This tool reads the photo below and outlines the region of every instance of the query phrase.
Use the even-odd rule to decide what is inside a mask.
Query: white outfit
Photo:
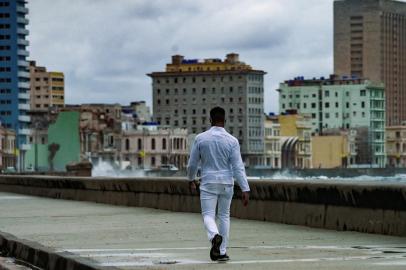
[[[198,168],[200,163],[201,169],[201,175],[200,196],[203,220],[210,241],[218,233],[224,238],[220,249],[220,255],[225,255],[228,241],[230,222],[230,206],[233,195],[234,177],[243,192],[247,192],[250,190],[246,176],[244,165],[241,158],[239,143],[237,139],[228,133],[221,127],[214,126],[209,130],[198,135],[193,144],[188,165],[188,179],[191,181],[195,180]],[[217,227],[215,220],[217,203],[218,205],[218,213],[219,227]]]

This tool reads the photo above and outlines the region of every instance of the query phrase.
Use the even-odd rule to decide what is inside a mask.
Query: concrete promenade
[[[13,235],[20,239],[32,241],[32,246],[38,243],[72,259],[80,261],[97,269],[285,269],[406,269],[406,238],[350,232],[340,232],[267,222],[236,219],[232,219],[231,238],[229,253],[231,261],[225,264],[213,263],[208,259],[209,245],[204,232],[200,215],[193,213],[177,213],[153,209],[107,205],[89,202],[69,201],[35,197],[18,194],[1,192],[0,197],[0,231]]]

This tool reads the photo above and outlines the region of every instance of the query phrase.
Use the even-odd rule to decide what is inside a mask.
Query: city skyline
[[[152,106],[151,82],[146,73],[159,70],[168,62],[172,54],[181,54],[188,58],[224,57],[225,54],[232,51],[240,54],[241,58],[268,73],[265,77],[265,112],[278,112],[278,96],[276,90],[281,81],[295,76],[318,77],[333,73],[333,1],[314,0],[310,1],[254,1],[238,3],[227,1],[216,2],[216,7],[204,1],[197,2],[177,1],[176,5],[163,1],[120,1],[120,6],[110,1],[82,1],[75,6],[72,1],[58,1],[41,0],[28,3],[30,24],[30,59],[51,69],[60,70],[66,74],[66,104],[97,102],[126,104],[130,100],[145,100]]]

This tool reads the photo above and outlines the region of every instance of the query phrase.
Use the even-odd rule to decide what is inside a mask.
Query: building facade
[[[281,168],[282,164],[281,159],[281,147],[280,126],[279,121],[277,116],[271,115],[273,116],[267,115],[265,118],[265,125],[264,123],[265,135],[265,163],[264,165],[268,168]]]
[[[29,32],[26,28],[28,24],[26,17],[28,11],[25,0],[1,0],[0,3],[0,119],[2,126],[16,131],[17,140],[16,145],[20,150],[21,155],[30,147],[26,144],[29,133],[28,125],[30,118],[27,113],[30,109],[29,80],[28,63],[25,58],[29,55],[26,47],[30,44],[26,39]]]
[[[74,111],[79,112],[80,116],[79,132],[80,144],[80,160],[88,160],[95,164],[101,161],[104,161],[112,163],[114,162],[119,163],[120,158],[122,130],[121,121],[122,108],[120,104],[83,104],[79,105],[69,105],[64,107],[63,111]]]
[[[186,129],[162,127],[154,125],[139,125],[136,129],[128,130],[124,130],[122,140],[121,163],[127,163],[132,169],[157,169],[164,165],[174,165],[179,169],[184,169],[187,167],[188,155],[188,133]]]
[[[32,111],[44,110],[48,110],[48,108],[63,108],[65,103],[64,95],[65,91],[64,86],[64,74],[61,72],[48,72],[45,67],[37,66],[35,61],[30,61],[30,102]]]
[[[15,168],[16,166],[16,135],[14,131],[3,127],[0,127],[0,170],[5,170],[8,168]]]
[[[313,167],[312,160],[312,147],[311,124],[309,117],[295,113],[288,114],[282,114],[277,117],[280,125],[281,147],[281,168],[288,168],[305,169]]]
[[[388,125],[399,125],[406,120],[406,65],[406,38],[406,3],[400,1],[384,0],[342,0],[334,2],[334,73],[340,75],[363,77],[379,83],[384,82],[386,99],[386,117]]]
[[[322,169],[335,168],[343,168],[347,167],[349,162],[350,156],[350,143],[345,133],[340,135],[325,135],[321,136],[317,135],[312,137],[312,159],[313,167]]]
[[[189,133],[195,134],[206,131],[210,126],[209,113],[211,108],[221,105],[226,111],[226,129],[239,140],[243,159],[246,166],[264,165],[263,155],[264,151],[264,79],[265,71],[255,70],[250,66],[240,61],[238,54],[228,54],[225,60],[218,59],[188,60],[179,55],[172,56],[172,63],[167,64],[165,72],[155,72],[148,74],[152,79],[153,103],[153,110],[154,120],[163,125],[167,125],[177,128],[187,129]]]
[[[292,111],[305,115],[311,118],[312,126],[312,132],[322,134],[330,129],[341,129],[346,130],[357,129],[363,144],[362,148],[368,151],[369,158],[359,160],[360,163],[373,164],[373,166],[384,167],[386,162],[385,145],[385,99],[384,88],[382,84],[373,83],[369,80],[361,79],[344,78],[335,76],[331,76],[327,80],[325,78],[306,80],[302,77],[298,77],[280,84],[279,93],[279,104],[281,113]],[[365,153],[363,151],[359,149],[360,153]]]
[[[406,167],[406,126],[391,126],[386,128],[386,140],[387,158],[387,162],[389,167],[402,167],[402,168]]]

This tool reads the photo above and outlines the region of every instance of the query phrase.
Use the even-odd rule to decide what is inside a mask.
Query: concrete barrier
[[[58,252],[34,242],[19,239],[12,235],[0,231],[0,250],[3,255],[15,258],[37,267],[40,269],[59,270],[63,269],[68,270],[83,270],[118,269],[113,267],[107,268],[100,267],[89,259],[79,259],[68,252]]]
[[[243,207],[240,200],[241,194],[238,187],[235,188],[234,200],[232,204],[231,215],[240,218],[267,221],[337,230],[362,232],[402,236],[406,236],[406,185],[390,183],[329,182],[315,181],[310,182],[296,181],[268,181],[258,180],[250,181],[251,193],[251,200],[248,207]],[[200,202],[197,194],[193,194],[189,191],[186,179],[176,178],[133,178],[123,179],[35,176],[0,176],[0,191],[10,192],[61,199],[88,201],[119,205],[155,208],[160,209],[181,212],[200,212]]]

